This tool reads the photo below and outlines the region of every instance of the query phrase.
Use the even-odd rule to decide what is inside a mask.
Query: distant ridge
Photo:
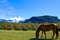
[[[31,18],[24,21],[24,23],[28,22],[37,23],[45,23],[46,22],[51,23],[55,23],[60,22],[60,18],[59,20],[58,17],[54,16],[45,15],[43,16],[37,16],[31,17]]]
[[[45,23],[46,22],[51,23],[55,23],[60,22],[60,18],[59,20],[58,17],[54,16],[45,15],[43,16],[34,16],[30,18],[23,21],[24,20],[19,20],[18,24],[19,23],[25,23],[29,22],[34,23]],[[15,20],[12,20],[0,19],[0,23],[5,22],[9,22],[11,23]],[[15,22],[17,22],[16,20]]]
[[[4,19],[0,19],[0,23],[6,22],[8,21]]]

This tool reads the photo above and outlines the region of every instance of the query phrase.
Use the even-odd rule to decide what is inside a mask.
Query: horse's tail
[[[58,27],[56,27],[56,40],[58,37]]]

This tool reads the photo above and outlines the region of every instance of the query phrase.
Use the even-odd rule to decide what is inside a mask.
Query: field
[[[0,40],[35,40],[35,31],[19,31],[9,30],[11,31],[4,30],[0,30]],[[52,35],[52,31],[48,31],[50,32],[47,32],[47,40],[52,40],[50,39]],[[43,40],[44,39],[44,35],[43,34],[43,39],[38,39],[40,40]],[[60,40],[60,34],[58,38],[57,40]],[[38,37],[40,38],[40,36]],[[40,34],[41,34],[41,33],[40,32]],[[55,37],[54,38],[55,40]]]

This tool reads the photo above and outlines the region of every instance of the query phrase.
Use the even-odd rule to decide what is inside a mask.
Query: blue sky
[[[16,17],[14,18],[18,17],[25,18],[27,19],[33,16],[37,16],[48,15],[56,16],[60,18],[60,0],[0,0],[0,19],[3,19],[1,18],[6,19],[13,18]]]

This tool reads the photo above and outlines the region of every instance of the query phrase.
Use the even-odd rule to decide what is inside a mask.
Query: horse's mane
[[[50,24],[55,25],[57,26],[57,24],[55,23],[43,23],[39,25],[52,25]]]

